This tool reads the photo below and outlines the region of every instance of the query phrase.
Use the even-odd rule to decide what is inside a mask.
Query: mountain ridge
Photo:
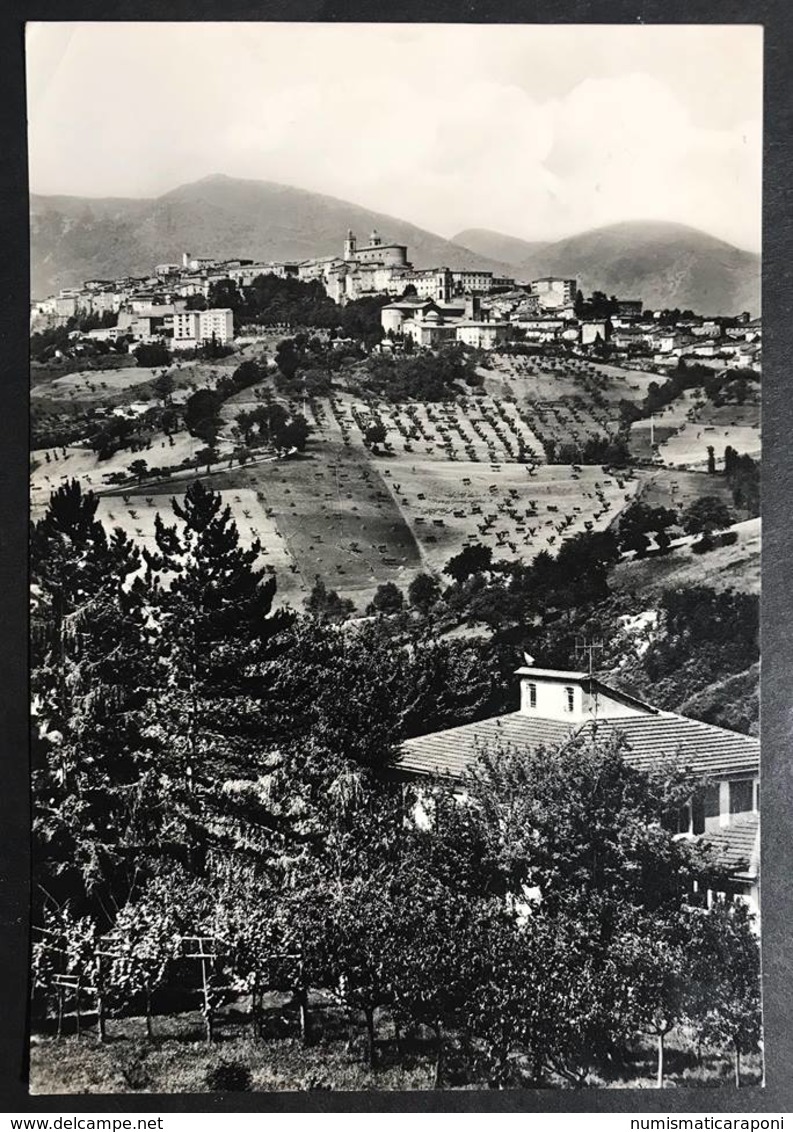
[[[343,241],[350,226],[363,238],[376,226],[387,241],[408,244],[409,259],[419,268],[445,264],[453,268],[469,267],[504,274],[509,266],[501,260],[479,256],[415,225],[330,196],[273,182],[245,180],[213,175],[152,198],[95,198],[31,195],[31,293],[39,296],[94,276],[111,278],[151,271],[155,263],[174,260],[186,250],[203,255],[231,258],[240,256],[264,260],[300,260],[342,253]]]
[[[220,258],[246,257],[261,260],[300,260],[341,253],[344,236],[351,226],[362,239],[375,226],[387,242],[408,244],[408,255],[416,267],[445,266],[493,271],[525,280],[547,274],[575,276],[585,294],[597,289],[628,298],[641,298],[648,307],[691,307],[703,313],[759,312],[760,258],[694,228],[657,221],[625,221],[555,241],[528,241],[485,229],[466,229],[449,240],[411,223],[338,198],[279,183],[212,174],[152,198],[30,195],[31,293],[39,298],[92,277],[107,278],[149,273],[157,262],[178,260],[184,251]]]
[[[734,314],[746,309],[756,314],[760,308],[760,256],[690,226],[668,221],[642,220],[617,222],[542,245],[484,229],[470,229],[457,233],[452,240],[481,254],[498,248],[501,255],[508,255],[512,272],[531,276],[552,275],[575,277],[584,294],[599,290],[625,298],[641,298],[647,308],[691,308],[705,314]]]

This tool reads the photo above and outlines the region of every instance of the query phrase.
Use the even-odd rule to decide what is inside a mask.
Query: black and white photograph
[[[766,1077],[761,983],[760,726],[763,27],[747,24],[536,24],[33,21],[26,28],[30,241],[30,682],[32,855],[28,1086],[31,1096],[513,1090],[762,1090]]]

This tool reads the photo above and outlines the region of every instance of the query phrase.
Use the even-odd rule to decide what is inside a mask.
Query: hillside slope
[[[593,230],[548,244],[535,244],[485,230],[471,230],[458,233],[453,240],[483,254],[508,259],[517,278],[531,278],[546,274],[574,276],[585,295],[597,290],[627,298],[641,298],[647,308],[691,308],[704,314],[731,314],[746,310],[760,314],[760,257],[686,225],[655,221],[630,221]]]
[[[197,255],[230,258],[238,256],[263,260],[296,260],[341,253],[348,227],[353,229],[362,243],[375,226],[386,241],[408,244],[409,259],[418,267],[441,265],[507,272],[507,265],[498,259],[479,256],[412,224],[327,196],[269,182],[242,180],[216,175],[176,189],[152,200],[31,196],[31,293],[38,298],[91,277],[111,277],[149,272],[157,262],[176,261],[185,250]]]

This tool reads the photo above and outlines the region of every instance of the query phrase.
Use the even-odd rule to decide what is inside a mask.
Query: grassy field
[[[663,590],[705,585],[721,591],[730,587],[743,592],[759,594],[761,578],[761,524],[758,518],[737,524],[733,529],[738,533],[738,542],[732,546],[718,547],[705,554],[695,555],[688,544],[673,550],[667,555],[622,562],[610,572],[610,584],[615,591],[642,595],[650,608]]]
[[[303,458],[251,465],[200,477],[210,487],[233,495],[245,489],[255,495],[271,530],[275,530],[288,554],[291,577],[283,588],[279,573],[279,591],[295,602],[307,595],[319,575],[327,585],[352,598],[358,608],[366,606],[380,583],[391,580],[404,587],[424,567],[419,547],[380,471],[381,465],[360,446],[345,447],[342,443],[329,441],[311,447]],[[269,550],[268,534],[263,532],[262,540]]]
[[[208,1046],[203,1037],[202,1016],[197,1012],[154,1018],[155,1040],[147,1041],[142,1017],[108,1022],[108,1041],[100,1045],[92,1031],[58,1040],[50,1036],[33,1035],[30,1051],[30,1091],[33,1095],[208,1093],[207,1073],[221,1065],[233,1063],[249,1070],[253,1092],[330,1090],[339,1091],[428,1090],[434,1086],[434,1049],[430,1033],[423,1031],[403,1038],[399,1049],[387,1011],[379,1011],[376,1019],[377,1069],[366,1066],[360,1019],[351,1030],[348,1018],[319,995],[312,996],[310,1012],[313,1041],[307,1048],[301,1044],[295,1010],[285,1005],[285,996],[273,995],[264,1019],[264,1038],[253,1038],[245,1014],[227,1010],[220,1022],[217,1042]],[[729,1057],[705,1051],[701,1059],[683,1034],[672,1033],[667,1042],[666,1087],[714,1087],[732,1083]],[[650,1041],[638,1040],[623,1064],[593,1076],[591,1084],[611,1088],[655,1088],[654,1050]],[[469,1089],[488,1087],[485,1079],[471,1077],[453,1040],[445,1053],[446,1088]],[[760,1084],[759,1057],[745,1058],[744,1084]],[[549,1083],[564,1088],[562,1081]]]
[[[675,470],[660,468],[638,468],[636,472],[639,483],[638,498],[649,505],[669,507],[682,511],[692,502],[704,496],[715,496],[719,498],[732,509],[733,504],[731,491],[726,481],[720,475],[709,475],[704,471]]]

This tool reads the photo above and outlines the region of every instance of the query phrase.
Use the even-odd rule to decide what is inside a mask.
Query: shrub
[[[705,535],[697,542],[692,544],[692,552],[696,554],[704,554],[714,549],[716,543],[712,537]]]
[[[208,1071],[205,1079],[208,1090],[214,1092],[247,1092],[252,1091],[253,1082],[250,1070],[247,1066],[238,1061],[224,1061]]]
[[[718,544],[723,546],[734,545],[738,540],[738,533],[735,531],[728,531],[719,536],[718,540]]]

